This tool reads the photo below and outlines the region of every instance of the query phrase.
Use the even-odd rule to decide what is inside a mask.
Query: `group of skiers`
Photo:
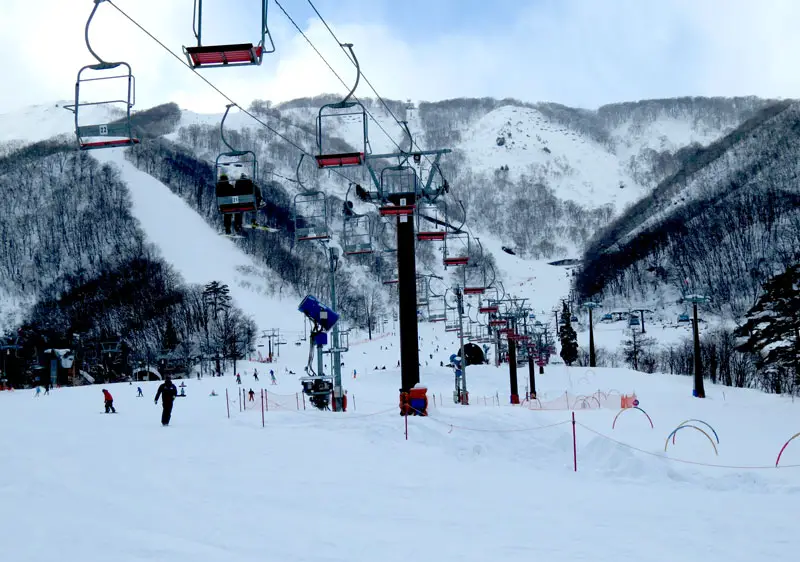
[[[277,380],[273,369],[270,370],[271,384],[273,385],[277,385]],[[235,376],[237,384],[242,385],[241,374],[238,373],[237,372]],[[257,369],[254,369],[253,373],[254,381],[258,382],[259,378]]]
[[[224,216],[225,235],[231,235],[231,225],[233,221],[233,230],[237,235],[242,233],[243,211],[254,211],[263,206],[263,202],[260,190],[246,174],[243,174],[232,184],[227,174],[221,174],[217,182],[215,192],[217,198],[245,197],[250,195],[254,195],[254,203],[249,204],[250,208],[242,209],[249,205],[237,203],[229,203],[224,199],[219,202],[219,208]]]
[[[179,396],[178,391],[170,376],[166,376],[164,381],[158,388],[155,397],[154,403],[158,404],[159,398],[161,398],[162,406],[162,412],[161,421],[163,427],[169,425],[170,420],[175,398]],[[104,400],[105,413],[117,413],[113,403],[113,397],[107,389],[102,389]],[[274,371],[270,370],[271,382],[274,386],[277,382]],[[251,388],[248,393],[250,401],[254,401],[254,392]],[[137,397],[143,397],[143,392],[141,387],[137,387]],[[255,381],[259,381],[257,369],[254,369],[253,376]],[[237,373],[236,378],[237,384],[241,384],[241,375]],[[37,387],[37,395],[38,397],[41,389]],[[210,396],[217,396],[213,390]]]
[[[163,427],[169,425],[170,420],[175,398],[178,396],[178,390],[170,376],[166,376],[164,382],[158,387],[154,402],[156,405],[161,397],[162,406],[162,412],[161,421]],[[117,413],[113,403],[113,397],[107,389],[102,389],[104,399],[105,413]],[[137,397],[142,397],[143,393],[141,387],[137,387]]]

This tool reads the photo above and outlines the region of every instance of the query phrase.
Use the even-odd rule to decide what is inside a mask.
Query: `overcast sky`
[[[512,97],[528,101],[549,101],[589,108],[612,102],[687,95],[726,96],[800,97],[800,76],[796,63],[800,49],[800,0],[405,0],[312,0],[341,40],[354,43],[364,74],[383,96],[396,99],[435,100],[457,97]],[[85,21],[93,6],[93,0],[0,0],[0,67],[3,85],[0,89],[0,112],[12,111],[26,105],[71,99],[77,70],[92,61],[83,40]],[[136,76],[138,110],[171,100],[196,111],[221,111],[227,102],[106,3],[101,5],[90,32],[93,47],[104,59],[129,61]],[[345,89],[271,0],[270,25],[278,49],[259,67],[203,70],[203,74],[243,106],[255,98],[279,101]],[[176,53],[192,42],[192,0],[113,0]],[[205,0],[204,43],[257,41],[260,0]],[[278,0],[347,82],[353,79],[354,70],[305,0]],[[357,93],[371,95],[364,83]]]

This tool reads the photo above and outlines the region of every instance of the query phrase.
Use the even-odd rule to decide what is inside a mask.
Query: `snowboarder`
[[[277,383],[277,381],[273,370],[270,370],[271,382],[271,384],[276,385]]]
[[[162,426],[167,426],[170,421],[174,400],[177,396],[178,392],[177,387],[173,384],[170,376],[166,376],[165,380],[158,388],[154,402],[156,405],[160,396],[162,399]]]
[[[117,413],[113,405],[113,398],[109,391],[105,389],[101,389],[104,396],[105,413]]]
[[[143,397],[143,392],[141,387],[137,387],[137,397]]]
[[[255,381],[257,382],[259,381],[257,369],[254,369],[254,371],[253,376]]]
[[[249,399],[247,400],[253,402],[254,400],[254,394],[255,394],[252,388],[251,388],[248,393]]]
[[[217,394],[213,388],[209,396],[217,396]]]

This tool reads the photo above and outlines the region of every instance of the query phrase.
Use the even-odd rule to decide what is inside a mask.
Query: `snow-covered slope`
[[[503,106],[485,115],[464,133],[458,148],[466,153],[471,167],[492,170],[508,165],[512,178],[524,173],[554,187],[557,196],[590,207],[612,204],[618,209],[642,196],[645,188],[636,183],[623,167],[624,162],[600,143],[550,119],[534,108]],[[502,145],[498,145],[498,139],[502,139]]]
[[[611,429],[617,408],[576,410],[577,474],[573,470],[572,416],[568,410],[537,411],[507,405],[507,368],[473,367],[467,370],[473,405],[460,407],[449,401],[453,375],[446,369],[422,366],[422,378],[431,395],[429,417],[408,419],[408,440],[397,407],[396,337],[354,347],[345,359],[348,370],[357,365],[357,378],[345,380],[351,407],[345,414],[304,410],[296,378],[283,370],[301,371],[303,349],[287,350],[274,368],[279,384],[255,383],[249,373],[263,364],[242,365],[243,385],[238,387],[231,376],[186,381],[186,398],[177,399],[170,428],[159,426],[160,408],[151,403],[157,383],[109,384],[119,414],[104,415],[99,387],[53,389],[50,395],[34,398],[33,391],[0,392],[0,448],[18,453],[3,456],[0,501],[8,514],[2,551],[7,559],[33,561],[63,559],[132,561],[146,559],[200,562],[221,560],[399,560],[478,561],[544,557],[555,562],[583,559],[604,562],[618,559],[749,562],[755,559],[795,561],[800,542],[794,530],[800,445],[796,440],[785,449],[779,469],[772,468],[781,445],[797,430],[797,406],[788,400],[751,391],[709,387],[707,400],[691,399],[687,378],[640,374],[624,370],[550,367],[537,381],[541,400],[594,393],[635,392],[655,427],[637,410],[626,411]],[[423,354],[440,360],[446,352],[443,339],[423,329]],[[693,417],[711,425],[720,440],[702,423],[679,432],[664,453],[665,438],[678,424]],[[262,386],[269,393],[263,428],[260,398]],[[237,393],[254,388],[255,402],[239,401]],[[136,384],[143,386],[144,398],[136,398]],[[386,364],[386,371],[361,368]],[[226,414],[226,390],[229,396],[230,420]]]
[[[286,329],[302,329],[302,316],[297,310],[291,294],[280,295],[281,282],[277,275],[265,267],[256,263],[236,246],[235,241],[222,236],[213,229],[187,204],[160,182],[138,169],[125,159],[123,149],[112,149],[97,152],[97,157],[104,162],[112,163],[121,170],[123,179],[128,184],[133,202],[132,214],[140,223],[148,239],[159,249],[163,256],[189,283],[204,284],[215,280],[229,285],[232,296],[240,308],[250,314],[262,329],[277,327],[277,318]],[[256,235],[270,235],[257,231]]]

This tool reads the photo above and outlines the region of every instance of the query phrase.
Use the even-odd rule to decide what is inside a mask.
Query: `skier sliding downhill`
[[[166,426],[169,424],[174,401],[178,394],[177,387],[173,384],[170,376],[167,376],[164,382],[158,387],[154,402],[156,405],[160,396],[162,399],[162,426]]]

